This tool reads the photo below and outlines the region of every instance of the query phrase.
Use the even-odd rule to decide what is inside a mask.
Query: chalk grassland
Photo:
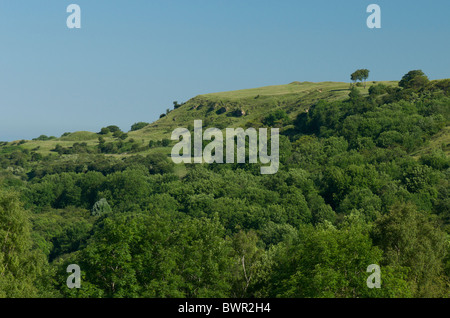
[[[222,129],[229,127],[257,127],[261,124],[261,120],[269,113],[278,109],[283,109],[292,120],[300,113],[307,111],[311,105],[322,99],[330,101],[347,98],[349,93],[349,83],[339,82],[293,82],[286,85],[279,85],[225,92],[213,93],[196,96],[172,111],[164,117],[139,130],[128,132],[128,138],[124,142],[133,139],[141,146],[145,146],[152,140],[156,141],[164,139],[170,139],[172,131],[179,127],[190,128],[193,124],[193,120],[202,119],[204,127],[215,127]],[[34,140],[22,142],[21,147],[43,154],[49,154],[58,144],[64,147],[71,147],[75,143],[85,142],[91,148],[98,146],[100,135],[95,132],[79,131],[62,137],[50,140]],[[156,147],[135,153],[114,154],[109,156],[122,157],[137,154],[159,153],[170,154],[170,147]],[[359,88],[363,95],[368,94],[368,89],[375,82],[368,82],[366,88]],[[106,142],[117,141],[111,134],[102,135]],[[382,81],[375,84],[381,83],[391,86],[398,86],[398,81]],[[146,118],[137,118],[135,122],[146,121]],[[19,144],[18,141],[9,144]]]

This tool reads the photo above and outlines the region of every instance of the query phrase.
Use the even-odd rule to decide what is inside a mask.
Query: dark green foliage
[[[366,69],[359,69],[357,70],[351,74],[351,79],[353,82],[360,81],[364,81],[364,87],[365,89],[366,81],[369,77],[369,73],[370,71]],[[357,84],[359,84],[358,82]]]
[[[77,154],[90,153],[94,153],[97,151],[93,148],[89,147],[88,146],[86,142],[81,142],[83,143],[75,143],[70,147],[65,148],[58,144],[55,147],[52,151],[53,151],[61,155],[64,154]]]
[[[113,137],[117,138],[121,140],[124,140],[129,137],[128,136],[127,134],[119,130],[115,131],[114,130]]]
[[[164,148],[165,147],[169,146],[171,141],[169,141],[171,140],[166,138],[161,140],[161,144]]]
[[[111,133],[120,132],[121,132],[121,130],[118,126],[114,125],[111,125],[106,127]]]
[[[429,89],[432,91],[442,91],[445,95],[449,96],[450,94],[450,79],[445,79],[443,80],[435,80],[430,82],[429,85]]]
[[[119,134],[123,133],[119,127],[115,125],[109,125],[111,126],[104,127],[100,130],[99,134],[104,135],[111,133],[116,134],[115,137],[121,135]]]
[[[185,103],[179,104],[178,101],[174,101],[173,103],[174,109],[177,109],[183,105]]]
[[[108,128],[104,127],[100,130],[99,134],[104,135],[108,134],[109,132],[110,134],[110,130]]]
[[[150,124],[146,122],[139,122],[134,124],[131,127],[131,131],[136,131],[141,129],[147,126],[148,125]]]
[[[281,109],[279,109],[275,111],[266,116],[262,121],[263,124],[267,126],[272,127],[278,124],[279,125],[284,125],[288,124],[289,120],[289,118],[285,111]]]
[[[449,168],[450,166],[450,159],[443,151],[439,149],[440,150],[434,150],[432,153],[421,156],[420,161],[421,163],[430,167],[437,170],[445,170]]]
[[[335,134],[346,138],[351,147],[355,147],[363,137],[371,139],[379,146],[387,148],[399,146],[409,152],[424,144],[425,140],[443,128],[448,120],[448,107],[428,107],[424,110],[423,102],[429,104],[428,95],[419,96],[415,102],[403,101],[385,104],[385,100],[364,99],[356,88],[352,88],[349,101],[328,103],[324,101],[320,101],[310,109],[308,113],[300,114],[294,123],[299,132],[308,134],[312,133],[325,137]],[[437,96],[431,104],[438,105],[447,105],[450,101],[447,97]],[[389,100],[389,96],[398,94],[394,92],[384,97]],[[411,91],[408,96],[416,94]],[[392,98],[396,100],[397,96]]]
[[[420,70],[413,70],[404,75],[399,83],[399,86],[404,88],[405,89],[410,89],[408,88],[417,89],[425,87],[428,84],[429,80],[427,76]]]
[[[386,93],[388,88],[387,87],[387,86],[382,84],[378,84],[376,85],[370,86],[369,91],[370,96],[376,96],[381,95]]]
[[[56,137],[52,136],[40,135],[39,137],[35,138],[33,138],[33,140],[44,141],[49,140],[56,139]]]

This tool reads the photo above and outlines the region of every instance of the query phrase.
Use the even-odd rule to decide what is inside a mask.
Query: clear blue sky
[[[42,134],[59,136],[63,133],[81,130],[98,131],[104,126],[115,124],[127,132],[133,123],[140,121],[153,122],[176,100],[182,102],[198,94],[288,83],[295,81],[349,81],[349,74],[358,68],[371,69],[370,80],[398,80],[411,69],[422,69],[431,79],[450,78],[450,0],[421,1],[411,0],[347,0],[343,1],[329,0],[107,0],[0,0],[0,140],[31,139]],[[382,10],[382,29],[368,29],[366,7],[372,3],[379,4]],[[82,28],[78,30],[68,29],[66,7],[72,3],[78,4],[82,11]]]

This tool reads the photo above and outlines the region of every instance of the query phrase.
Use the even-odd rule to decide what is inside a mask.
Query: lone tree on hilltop
[[[359,69],[357,70],[351,74],[351,80],[355,83],[356,81],[360,81],[363,82],[364,80],[364,89],[366,86],[366,80],[368,79],[370,70],[366,69]]]

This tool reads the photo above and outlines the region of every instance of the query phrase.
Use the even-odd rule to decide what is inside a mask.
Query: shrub
[[[125,140],[128,136],[128,134],[124,133],[121,131],[116,131],[113,133],[113,137],[117,138],[121,140]]]
[[[146,122],[139,122],[134,124],[131,127],[131,131],[136,131],[141,129],[147,126],[148,125],[150,124]]]
[[[279,109],[266,116],[262,121],[264,125],[269,126],[274,126],[276,123],[287,124],[289,120],[289,118],[285,111],[281,109]]]
[[[108,128],[110,132],[112,132],[113,133],[118,131],[121,132],[121,130],[118,126],[114,125],[110,125],[110,126],[105,127]]]
[[[161,141],[161,145],[164,147],[166,147],[170,145],[170,140],[168,139],[162,139]]]
[[[386,86],[382,84],[378,84],[378,85],[371,86],[369,89],[369,93],[371,96],[375,96],[384,94],[388,91],[386,91],[387,87]]]
[[[108,128],[104,127],[100,130],[99,134],[104,135],[108,134],[109,132],[110,134],[110,130]]]
[[[429,80],[427,76],[425,75],[423,71],[419,70],[413,70],[404,75],[399,83],[399,86],[408,89],[408,88],[417,89],[424,87],[428,84]]]
[[[34,140],[43,141],[55,139],[57,138],[55,136],[51,136],[49,137],[45,135],[41,135],[39,137],[32,139]]]

